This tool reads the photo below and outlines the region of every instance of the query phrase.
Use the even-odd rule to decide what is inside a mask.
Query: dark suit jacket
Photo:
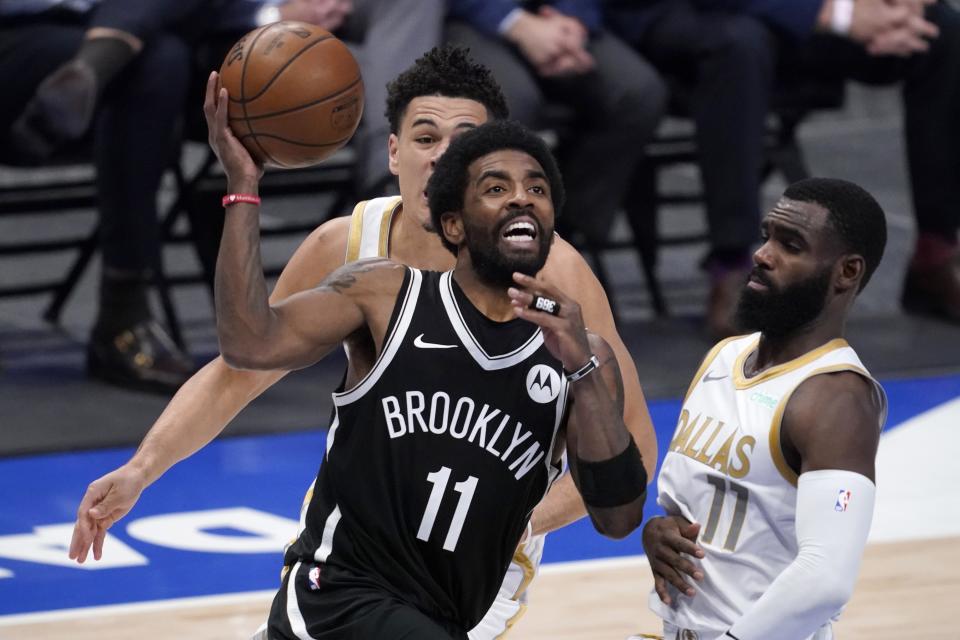
[[[565,14],[578,18],[589,31],[596,32],[602,25],[602,0],[554,0],[539,2],[516,0],[448,0],[448,15],[452,18],[462,20],[485,34],[494,36],[498,35],[497,29],[502,20],[514,9],[521,8],[536,10],[537,6],[544,4],[550,5]]]
[[[782,31],[798,39],[804,38],[812,34],[823,0],[689,0],[693,5],[702,10],[744,14],[751,15]],[[673,0],[605,0],[607,24],[629,42],[636,44],[642,40],[645,31],[656,18]]]

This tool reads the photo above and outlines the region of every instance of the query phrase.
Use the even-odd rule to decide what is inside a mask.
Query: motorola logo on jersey
[[[531,368],[526,377],[526,387],[530,398],[536,402],[543,404],[553,401],[559,395],[561,382],[559,375],[556,370],[546,365],[538,364]]]

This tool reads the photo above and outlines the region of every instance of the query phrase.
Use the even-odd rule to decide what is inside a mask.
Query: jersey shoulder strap
[[[389,252],[389,239],[391,223],[401,203],[401,198],[396,196],[378,198],[359,202],[353,210],[347,242],[347,248],[344,263],[349,263],[360,259],[376,257],[387,257]]]

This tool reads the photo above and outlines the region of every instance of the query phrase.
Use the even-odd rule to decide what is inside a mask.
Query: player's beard
[[[736,324],[741,330],[749,332],[758,330],[769,336],[778,337],[787,335],[808,324],[821,314],[825,306],[833,269],[827,267],[808,278],[779,289],[766,277],[766,272],[754,267],[753,275],[768,288],[764,291],[758,291],[745,286],[741,293],[736,310]]]
[[[547,259],[553,234],[553,229],[544,229],[538,220],[532,217],[537,228],[537,252],[515,255],[506,255],[500,251],[499,245],[502,229],[516,218],[529,212],[519,209],[515,215],[511,215],[492,231],[471,224],[465,216],[464,221],[465,244],[470,253],[472,264],[479,278],[489,284],[499,286],[514,286],[513,273],[518,272],[534,277],[543,267]]]

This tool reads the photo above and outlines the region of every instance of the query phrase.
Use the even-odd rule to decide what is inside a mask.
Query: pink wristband
[[[223,196],[222,201],[222,207],[228,207],[239,202],[258,205],[262,202],[259,196],[251,194],[234,193]]]

